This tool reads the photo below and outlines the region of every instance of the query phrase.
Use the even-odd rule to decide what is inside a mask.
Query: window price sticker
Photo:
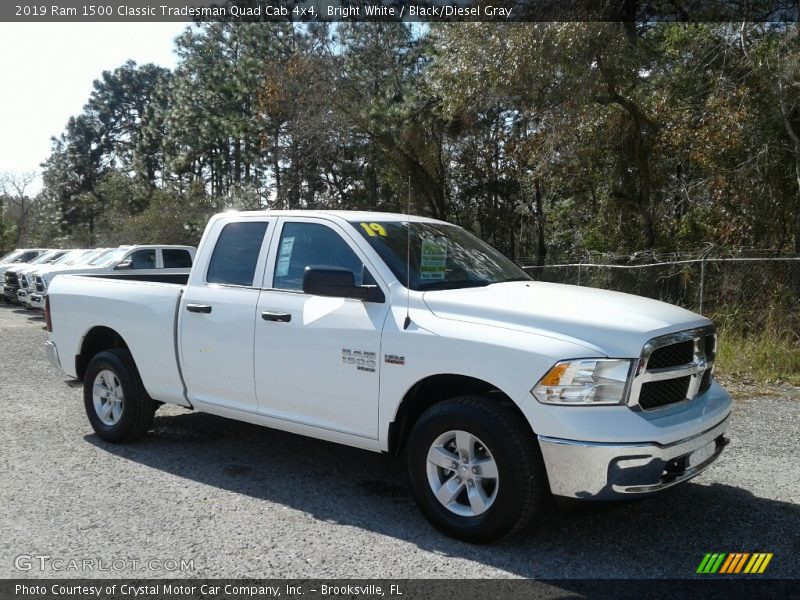
[[[282,241],[279,251],[277,266],[275,273],[275,277],[284,277],[288,275],[291,257],[295,238],[293,237],[285,237]]]
[[[420,267],[420,275],[422,281],[444,281],[446,274],[446,268],[447,250],[445,245],[429,240],[422,240]]]

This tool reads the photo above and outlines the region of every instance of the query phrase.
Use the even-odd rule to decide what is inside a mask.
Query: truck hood
[[[99,265],[94,266],[86,265],[82,265],[62,266],[58,265],[46,270],[42,270],[41,275],[45,275],[50,279],[60,274],[75,274],[92,273],[99,270],[107,270]]]
[[[22,265],[17,268],[8,268],[6,272],[15,272],[19,275],[26,275],[34,273],[37,269],[44,268],[45,265],[27,265]]]
[[[440,318],[516,330],[577,343],[609,357],[634,358],[639,356],[645,342],[656,336],[710,324],[709,320],[697,314],[670,304],[638,296],[594,288],[531,281],[494,284],[486,287],[424,292],[423,300],[430,310]]]
[[[20,267],[26,265],[26,263],[6,263],[4,264],[0,264],[0,275],[4,274],[8,270],[15,270]]]

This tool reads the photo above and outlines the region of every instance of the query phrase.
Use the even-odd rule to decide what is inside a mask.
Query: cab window
[[[127,259],[131,261],[131,269],[156,269],[156,249],[141,249],[130,254]]]
[[[284,223],[278,247],[278,253],[274,267],[273,288],[287,290],[302,290],[304,271],[307,266],[344,268],[353,272],[356,286],[362,285],[364,267],[362,262],[339,234],[327,226],[313,223],[290,223]]]

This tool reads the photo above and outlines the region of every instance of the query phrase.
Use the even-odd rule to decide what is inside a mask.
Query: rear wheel
[[[426,411],[415,424],[408,441],[408,467],[413,495],[422,512],[435,527],[450,536],[473,543],[488,542],[523,529],[539,509],[547,486],[542,460],[535,439],[531,439],[530,431],[516,414],[508,408],[480,397],[465,396],[438,403]]]
[[[84,402],[87,416],[95,432],[103,439],[110,442],[122,442],[133,441],[144,436],[152,424],[157,404],[147,395],[131,354],[127,349],[115,349],[102,352],[94,356],[87,368],[84,379]]]

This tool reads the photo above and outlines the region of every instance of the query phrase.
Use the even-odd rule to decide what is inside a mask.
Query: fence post
[[[699,301],[699,313],[703,315],[704,291],[705,265],[706,263],[705,256],[704,255],[701,260],[701,276],[700,280]]]

